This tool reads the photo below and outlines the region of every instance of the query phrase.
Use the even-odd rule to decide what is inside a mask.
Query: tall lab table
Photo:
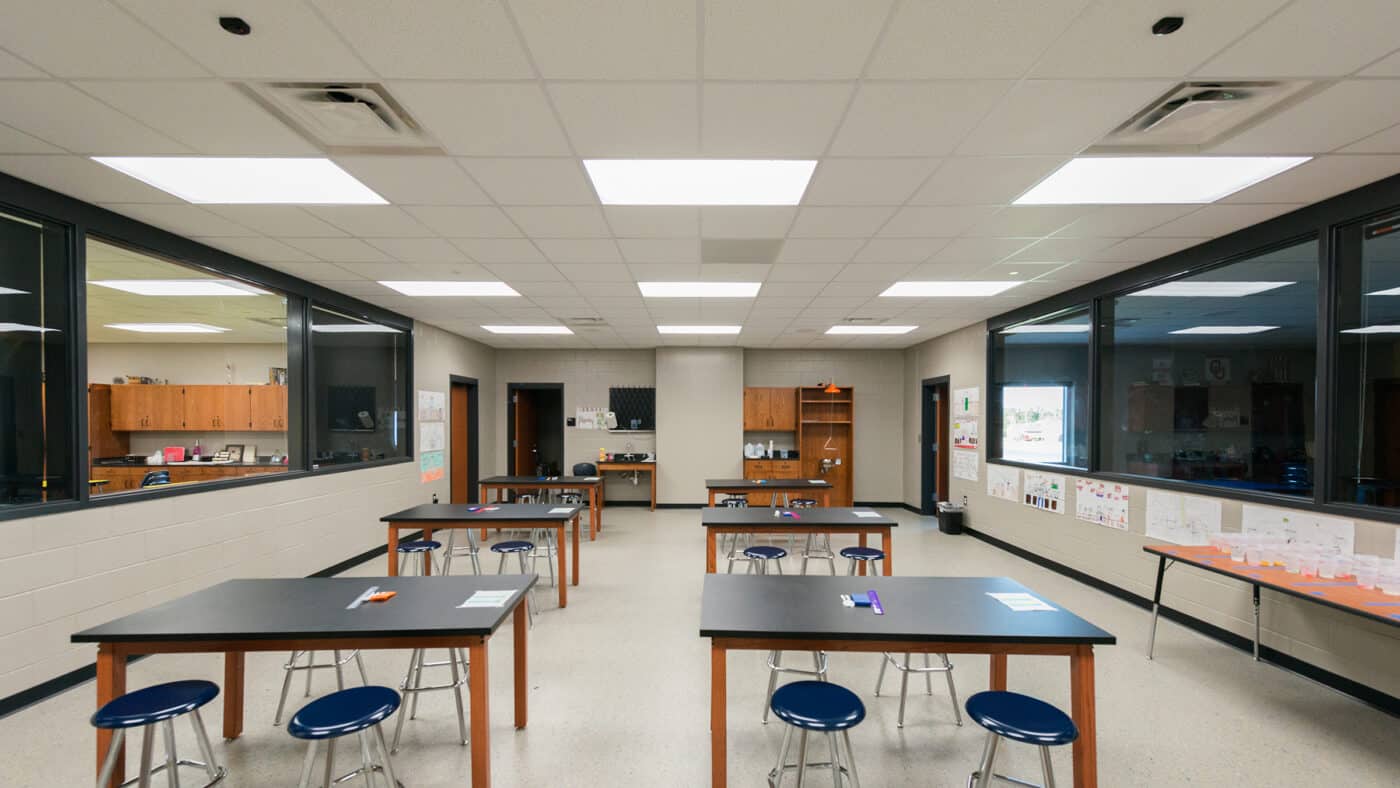
[[[897,522],[866,508],[807,508],[801,509],[735,508],[720,507],[703,509],[701,521],[706,530],[706,573],[717,572],[717,536],[724,533],[776,533],[806,535],[817,533],[834,533],[857,534],[861,548],[867,546],[867,535],[878,534],[886,557],[883,563],[883,575],[892,575],[893,544],[890,530],[897,526]],[[866,562],[859,562],[858,569],[863,576],[866,571]]]
[[[727,786],[727,655],[730,650],[950,653],[991,654],[991,690],[1006,690],[1008,654],[1068,656],[1070,664],[1071,714],[1081,734],[1073,745],[1074,787],[1091,788],[1097,785],[1096,737],[1093,645],[1114,645],[1116,637],[1056,605],[1056,611],[1015,612],[987,594],[1030,592],[1015,580],[999,577],[851,577],[706,574],[702,597],[700,637],[711,639],[711,786]],[[839,594],[876,590],[887,613],[875,616],[870,609],[842,607]]]
[[[482,788],[491,785],[488,642],[509,616],[513,616],[515,728],[524,729],[527,723],[527,624],[522,602],[537,578],[533,575],[494,575],[490,576],[264,579],[230,580],[186,596],[72,635],[72,642],[97,644],[96,680],[98,708],[126,692],[126,661],[132,655],[168,653],[224,653],[223,738],[236,739],[243,730],[244,668],[246,652],[307,650],[467,648],[469,652],[470,734],[472,786]],[[500,608],[461,608],[457,607],[478,590],[508,590],[514,593]],[[398,592],[390,601],[347,608],[371,586]],[[112,732],[98,729],[96,768],[100,771]],[[119,757],[110,788],[118,786],[124,779],[124,755]]]
[[[381,517],[381,522],[387,522],[387,569],[390,576],[397,575],[398,562],[397,549],[400,530],[422,529],[424,539],[431,539],[434,531],[454,528],[469,529],[478,528],[545,529],[555,531],[557,548],[558,596],[560,608],[567,607],[566,536],[565,527],[569,522],[573,524],[572,567],[572,585],[578,585],[580,577],[579,523],[580,507],[570,505],[522,504],[503,504],[424,504]]]
[[[824,480],[800,479],[775,479],[767,480],[745,479],[707,479],[705,483],[708,494],[708,505],[714,507],[718,494],[735,495],[772,492],[775,506],[778,494],[796,494],[806,498],[808,494],[815,495],[819,505],[825,507],[830,505],[831,484]]]
[[[487,492],[496,491],[496,502],[503,502],[509,492],[529,492],[545,489],[570,490],[586,490],[588,495],[590,519],[589,528],[589,541],[596,540],[597,532],[602,530],[603,486],[602,476],[560,476],[552,477],[520,476],[494,476],[480,481],[480,497],[483,503],[491,500]]]

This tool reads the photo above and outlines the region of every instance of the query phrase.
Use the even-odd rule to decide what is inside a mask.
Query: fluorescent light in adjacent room
[[[409,296],[424,297],[441,297],[445,296],[466,297],[519,297],[519,293],[504,282],[494,281],[379,281],[379,284]]]
[[[1262,281],[1177,281],[1164,284],[1127,294],[1134,297],[1245,297],[1295,284],[1296,282]]]
[[[1369,296],[1395,296],[1400,295],[1400,287],[1396,287],[1368,293],[1365,294]],[[0,289],[1,293],[4,289]]]
[[[996,295],[1024,283],[1019,281],[976,281],[947,280],[943,281],[905,281],[897,282],[881,293],[881,297],[971,297]]]
[[[42,333],[58,330],[56,329],[43,327],[32,325],[6,322],[0,324],[0,333],[10,333],[25,332]]]
[[[757,295],[761,287],[761,282],[675,282],[639,282],[638,287],[644,297],[659,298],[751,298]]]
[[[1383,325],[1385,324],[1343,330],[1339,333],[1352,334],[1395,334],[1400,333],[1400,325]]]
[[[572,335],[574,332],[566,326],[560,325],[483,325],[482,328],[491,333],[496,334],[535,335]]]
[[[1277,330],[1280,326],[1256,325],[1204,325],[1171,331],[1170,334],[1177,335],[1240,335],[1257,334]]]
[[[1125,157],[1084,157],[1072,159],[1013,202],[1018,205],[1104,204],[1196,204],[1213,202],[1306,162],[1310,157],[1129,156]]]
[[[398,329],[383,325],[367,323],[323,324],[312,324],[312,332],[323,333],[390,333],[395,334],[404,333]]]
[[[224,157],[92,157],[95,161],[189,202],[199,204],[387,204],[386,200],[328,159],[322,158]]]
[[[689,335],[735,335],[741,333],[742,327],[737,325],[658,325],[657,329],[660,334]]]
[[[1002,334],[1060,334],[1089,332],[1090,328],[1089,324],[1036,324],[1009,327],[1001,330]]]
[[[115,324],[104,324],[108,328],[143,333],[221,333],[230,331],[231,329],[200,323],[119,323]]]
[[[829,328],[825,333],[829,335],[900,335],[914,331],[918,326],[908,325],[837,325]]]
[[[272,295],[269,292],[234,280],[222,279],[174,279],[172,280],[92,280],[91,284],[145,296],[241,296]]]
[[[816,165],[815,160],[779,160],[591,159],[583,162],[602,203],[606,205],[729,206],[791,206],[800,202]]]
[[[23,294],[29,294],[28,291],[25,291],[6,287],[0,286],[0,295]]]

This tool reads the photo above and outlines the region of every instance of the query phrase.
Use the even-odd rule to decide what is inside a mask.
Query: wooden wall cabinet
[[[125,384],[110,387],[110,428],[116,432],[147,431],[284,431],[287,427],[287,386],[205,385],[159,385]]]
[[[805,387],[798,390],[798,443],[801,460],[801,478],[824,479],[833,485],[830,495],[830,504],[835,507],[848,507],[853,505],[854,449],[854,393],[852,388],[842,388],[837,394],[828,394],[820,387]],[[840,459],[841,465],[832,465],[824,474],[820,464],[824,458],[833,460]]]
[[[281,431],[287,429],[288,396],[287,387],[281,385],[251,386],[251,430],[256,431]]]
[[[797,398],[795,389],[771,387],[744,387],[744,431],[797,431]]]
[[[126,384],[113,386],[111,393],[112,414],[111,422],[113,431],[176,431],[184,429],[184,387],[176,385],[155,385]]]
[[[246,431],[252,428],[250,387],[245,386],[208,385],[192,385],[184,387],[184,430]]]

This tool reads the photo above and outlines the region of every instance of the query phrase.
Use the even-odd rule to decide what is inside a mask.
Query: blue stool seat
[[[287,732],[294,737],[305,740],[321,740],[341,737],[372,727],[390,716],[400,707],[400,696],[392,689],[380,686],[365,686],[341,690],[311,702],[298,711],[287,724]]]
[[[780,547],[765,545],[746,547],[742,554],[747,558],[762,560],[773,560],[780,559],[787,556],[787,551]]]
[[[866,708],[857,695],[844,687],[824,681],[799,681],[782,686],[774,692],[771,702],[771,709],[778,718],[802,730],[821,732],[837,732],[847,730],[857,725],[865,718]]]
[[[885,560],[885,553],[881,550],[875,548],[854,546],[841,549],[839,553],[841,557],[856,560]]]
[[[965,707],[968,714],[974,721],[991,732],[1006,739],[1035,745],[1050,746],[1069,744],[1077,739],[1079,732],[1073,720],[1061,710],[1036,698],[1008,691],[983,691],[968,698]]]
[[[491,546],[490,550],[496,553],[505,554],[529,552],[535,550],[535,545],[529,541],[521,540],[512,540],[498,543]]]
[[[128,693],[110,701],[92,715],[91,724],[95,727],[103,729],[122,729],[148,725],[183,715],[201,707],[215,698],[219,692],[218,686],[211,682],[202,680],[182,680],[148,687]]]
[[[417,541],[408,541],[399,543],[397,549],[398,553],[417,553],[430,552],[441,548],[441,543],[434,540],[421,540]]]

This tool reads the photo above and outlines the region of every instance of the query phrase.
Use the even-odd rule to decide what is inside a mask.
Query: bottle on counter
[[[201,447],[198,439],[196,439],[192,454],[192,459],[195,461],[199,461],[201,458]]]
[[[606,452],[605,448],[600,447],[598,461],[601,462],[606,462],[607,458]]]

